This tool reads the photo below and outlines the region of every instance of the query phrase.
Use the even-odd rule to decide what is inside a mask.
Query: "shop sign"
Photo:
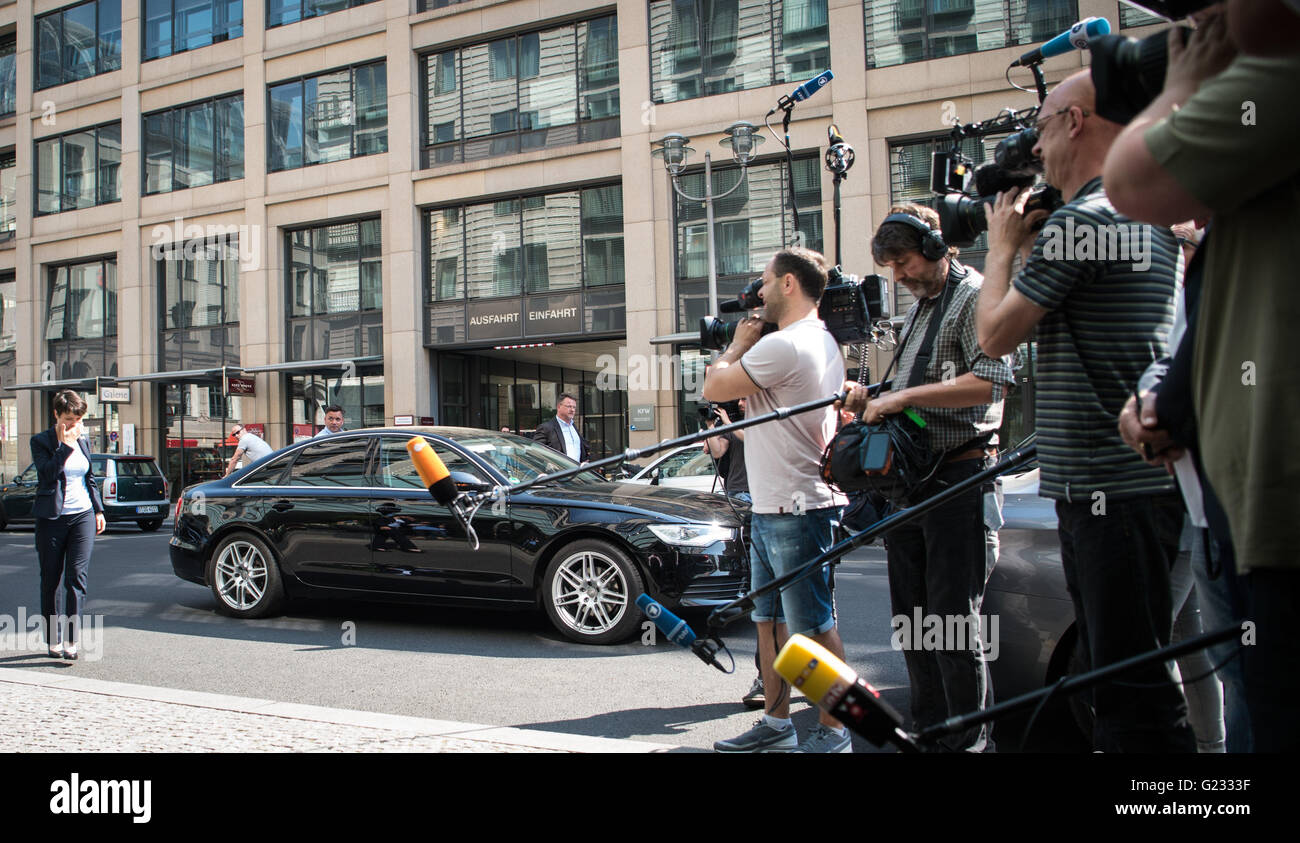
[[[630,417],[629,430],[638,431],[653,431],[655,427],[655,405],[629,405]]]
[[[113,387],[101,386],[99,399],[101,403],[130,403],[130,387]]]
[[[227,391],[228,395],[251,396],[255,396],[255,379],[251,378],[231,376],[227,378]]]

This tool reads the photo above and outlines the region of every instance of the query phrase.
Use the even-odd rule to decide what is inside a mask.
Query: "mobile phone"
[[[862,470],[868,473],[887,473],[890,463],[890,441],[888,433],[883,431],[874,431],[869,433],[862,446],[861,456]]]

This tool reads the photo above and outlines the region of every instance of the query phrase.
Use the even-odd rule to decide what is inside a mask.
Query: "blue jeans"
[[[809,562],[833,545],[831,523],[839,518],[838,506],[806,511],[803,515],[787,514],[752,514],[751,570],[751,591],[758,589],[776,578]],[[828,568],[824,567],[782,590],[779,603],[774,592],[755,597],[754,621],[786,623],[790,634],[821,634],[835,628],[835,611],[827,574]]]

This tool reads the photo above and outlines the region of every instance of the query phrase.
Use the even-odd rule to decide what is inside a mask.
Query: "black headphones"
[[[941,232],[931,228],[927,223],[917,217],[907,213],[891,213],[883,220],[882,224],[893,223],[898,223],[907,225],[919,232],[922,238],[920,246],[921,253],[927,260],[936,261],[948,255],[949,248],[944,239]]]

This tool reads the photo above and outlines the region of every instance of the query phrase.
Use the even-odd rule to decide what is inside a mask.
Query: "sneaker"
[[[847,733],[842,737],[830,728],[818,722],[811,730],[807,738],[792,751],[800,753],[852,753],[852,748],[851,736]]]
[[[760,709],[764,707],[765,703],[765,698],[763,681],[761,675],[755,677],[750,689],[742,698],[742,703],[746,708],[753,709]]]
[[[797,735],[793,726],[782,730],[775,729],[768,725],[761,717],[750,730],[735,738],[714,743],[714,751],[726,753],[791,752],[798,747]]]

